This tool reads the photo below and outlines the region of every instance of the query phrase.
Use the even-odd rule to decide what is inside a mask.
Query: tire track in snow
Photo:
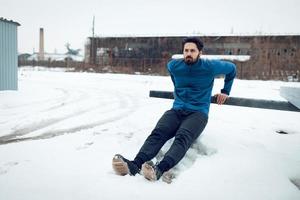
[[[52,111],[56,109],[62,108],[62,107],[71,105],[71,103],[78,103],[85,95],[86,97],[86,93],[83,92],[78,90],[76,91],[79,95],[76,97],[72,99],[70,94],[66,89],[59,88],[55,88],[55,90],[59,91],[63,94],[61,95],[59,94],[57,98],[57,96],[51,99],[45,99],[42,101],[34,101],[30,103],[26,103],[18,105],[14,107],[7,108],[6,110],[12,110],[10,114],[11,115],[7,117],[8,119],[0,124],[4,124],[9,122],[10,121],[21,121],[28,118],[28,117],[37,112],[39,113]],[[21,128],[25,130],[21,130],[21,131],[26,132],[26,130],[31,130],[31,128]],[[40,121],[42,122],[37,122],[42,124],[46,124],[49,122]],[[25,111],[20,113],[20,109]],[[55,121],[55,119],[51,120],[49,121]],[[71,100],[68,101],[69,97]],[[39,105],[38,107],[35,105]],[[13,111],[16,110],[15,112]],[[14,131],[17,132],[19,131]]]
[[[87,96],[93,100],[91,103],[98,101],[99,105],[95,105],[89,110],[84,110],[75,114],[73,113],[67,116],[43,120],[39,122],[30,124],[23,128],[16,130],[11,134],[0,137],[0,145],[15,142],[30,140],[45,139],[54,137],[65,134],[74,133],[83,130],[92,128],[119,120],[129,115],[136,110],[138,106],[136,104],[138,103],[135,92],[131,90],[127,90],[128,86],[124,87],[122,83],[123,79],[117,80],[122,82],[115,84],[116,79],[112,82],[106,79],[96,79],[92,82],[90,81],[88,85],[79,83],[75,89],[78,93],[78,90],[84,91],[83,96],[81,93],[80,97],[84,96],[84,98]],[[102,114],[98,117],[102,119],[67,128],[59,128],[64,126],[64,122],[71,122],[68,120],[80,119],[87,120],[91,115],[93,119],[95,115],[99,115],[98,113]],[[61,109],[71,104],[63,102],[57,101],[56,105],[51,104],[52,107],[44,108],[44,111],[59,110],[54,112],[55,115]],[[111,107],[111,97],[117,97],[118,99],[119,105],[104,112],[102,107]],[[74,85],[72,84],[63,89],[54,86],[55,89],[63,91],[64,94],[74,91]],[[76,107],[83,106],[79,103],[83,99],[74,100],[74,98],[70,98],[70,102],[76,103]],[[109,102],[103,102],[103,98],[109,99]],[[125,92],[120,93],[120,87],[123,88]],[[136,87],[136,80],[133,80],[133,83]],[[90,114],[90,116],[84,118],[84,115],[87,115]],[[108,116],[103,118],[102,115],[106,115]],[[59,127],[54,131],[53,128]],[[46,83],[45,87],[49,87]],[[89,113],[95,114],[93,116]],[[144,81],[140,82],[144,84]],[[45,102],[41,102],[42,105]],[[62,122],[62,125],[58,124]],[[28,133],[28,137],[24,137],[27,135]],[[76,124],[76,120],[74,124]]]
[[[46,119],[32,123],[16,130],[9,134],[0,137],[0,145],[2,141],[10,140],[16,137],[19,137],[46,127],[50,126],[59,122],[90,111],[94,109],[93,107],[86,110],[82,110],[60,117],[50,119]],[[80,94],[79,96],[74,99],[74,98],[70,101],[67,103],[63,100],[70,98],[70,95],[71,96],[67,90],[58,88],[54,88],[57,90],[63,91],[65,95],[58,98],[51,99],[47,99],[47,100],[43,102],[39,102],[42,104],[47,103],[51,105],[51,107],[45,109],[44,107],[41,111],[40,109],[41,114],[56,110],[57,109],[68,106],[75,103],[78,103],[84,99],[83,97],[87,96],[87,94],[82,92],[83,91],[76,90],[76,92]],[[53,106],[53,101],[58,102],[64,101],[64,105],[62,106]],[[14,118],[13,120],[17,121],[18,119],[27,118],[28,114],[23,114],[21,118],[20,116]],[[30,107],[30,108],[35,106],[35,102],[31,104],[23,104],[23,106],[25,106]],[[30,110],[32,109],[27,109]]]
[[[133,96],[126,94],[120,95],[118,92],[117,96],[119,100],[119,106],[113,109],[111,109],[106,113],[116,113],[118,115],[93,122],[88,124],[80,125],[75,127],[64,129],[57,130],[53,131],[47,131],[37,136],[20,138],[17,137],[23,136],[32,132],[60,122],[67,119],[71,118],[72,116],[77,117],[73,114],[63,119],[54,119],[47,121],[40,125],[36,126],[30,126],[26,129],[16,131],[12,134],[0,137],[0,145],[31,140],[47,139],[66,134],[69,134],[88,129],[108,123],[114,122],[123,118],[134,112],[137,106],[137,103]],[[96,112],[94,107],[84,111],[79,114],[81,115],[87,113],[90,111]],[[125,110],[119,114],[118,114],[121,110]],[[106,114],[102,111],[98,111],[104,114]],[[102,107],[106,105],[101,104]],[[115,96],[114,91],[113,95]]]

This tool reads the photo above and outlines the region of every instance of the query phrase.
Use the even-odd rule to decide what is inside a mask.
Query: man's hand
[[[227,94],[221,93],[217,94],[214,95],[214,96],[216,99],[218,105],[220,105],[224,104],[225,101],[229,98]]]

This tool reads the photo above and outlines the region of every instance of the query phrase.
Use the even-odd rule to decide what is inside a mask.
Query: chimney
[[[44,32],[43,28],[40,28],[39,43],[39,51],[38,60],[44,60]]]

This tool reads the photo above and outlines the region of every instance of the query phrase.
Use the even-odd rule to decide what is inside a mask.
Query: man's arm
[[[215,95],[217,98],[217,102],[219,105],[224,103],[228,97],[230,93],[233,82],[236,75],[236,67],[234,63],[227,61],[214,60],[212,63],[214,76],[221,75],[225,75],[224,86],[220,93]]]

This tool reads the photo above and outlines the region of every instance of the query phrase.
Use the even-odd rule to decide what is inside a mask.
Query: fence
[[[79,62],[70,60],[60,61],[34,61],[19,60],[19,66],[35,66],[56,67],[60,67],[69,68],[74,71],[84,71],[104,73],[115,73],[138,74],[165,75],[169,75],[166,66],[169,59],[146,58],[148,59],[124,58],[118,58],[110,59],[100,58],[97,60],[97,64],[91,64],[83,62]],[[237,62],[237,78],[242,79],[269,80],[300,81],[300,70],[278,69],[274,69],[260,68],[253,66],[252,67],[241,62]]]
[[[97,60],[97,64],[90,64],[88,63],[69,60],[61,61],[50,61],[52,60],[44,61],[37,61],[33,60],[31,61],[23,60],[19,60],[18,66],[41,66],[55,68],[55,67],[70,68],[70,70],[79,71],[105,72],[116,73],[139,74],[148,74],[163,75],[167,75],[166,65],[168,61],[167,59],[138,59],[118,58],[109,61],[104,58]]]

